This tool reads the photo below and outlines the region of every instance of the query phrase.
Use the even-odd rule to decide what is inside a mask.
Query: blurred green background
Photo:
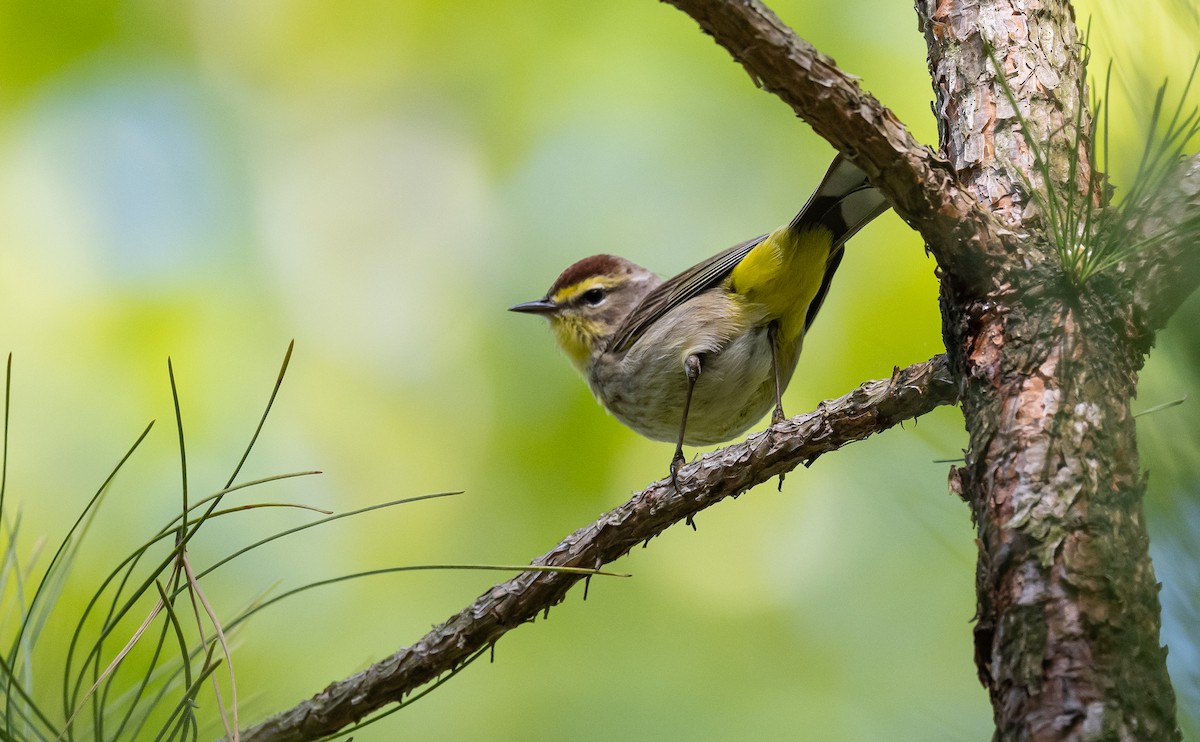
[[[0,2],[0,340],[15,356],[8,496],[23,512],[23,552],[57,539],[148,420],[160,422],[111,493],[61,607],[76,612],[106,568],[176,511],[180,481],[165,358],[172,356],[181,392],[193,493],[218,490],[244,448],[290,338],[297,350],[275,412],[242,478],[319,467],[324,475],[247,492],[246,499],[300,502],[342,511],[393,498],[457,489],[466,493],[338,523],[267,547],[213,574],[208,595],[230,615],[260,593],[349,572],[401,564],[527,561],[666,471],[671,446],[644,441],[606,416],[556,351],[543,322],[505,312],[510,304],[540,296],[560,269],[591,252],[616,252],[667,275],[792,216],[834,153],[676,10],[651,0],[493,2],[256,0],[25,2]],[[594,580],[586,604],[578,590],[544,622],[511,632],[486,661],[355,739],[678,739],[949,740],[989,738],[991,711],[972,664],[974,536],[967,508],[946,491],[947,464],[966,444],[958,412],[945,409],[792,473],[779,494],[773,484],[712,509],[615,565],[634,578]],[[266,611],[240,635],[236,660],[244,723],[285,707],[415,640],[499,579],[495,573],[425,572],[331,587]],[[890,212],[854,240],[784,402],[791,415],[942,350],[933,267],[917,238]],[[1185,727],[1194,736],[1200,707],[1198,439],[1194,408],[1200,381],[1200,301],[1191,300],[1162,337],[1144,373],[1138,410],[1189,395],[1190,402],[1139,421],[1168,644]],[[787,23],[857,76],[925,142],[936,143],[924,46],[910,3],[779,1],[771,4]],[[1195,54],[1195,11],[1180,3],[1126,10],[1099,0],[1078,4],[1100,63],[1118,59],[1113,115],[1118,167],[1135,157],[1152,88],[1166,75],[1178,84]],[[274,531],[313,519],[301,511],[255,511],[212,524],[191,551],[201,565]],[[39,669],[47,697],[54,696],[56,647],[47,647]],[[207,692],[200,713],[216,720]]]

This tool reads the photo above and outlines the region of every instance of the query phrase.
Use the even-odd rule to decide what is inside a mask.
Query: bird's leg
[[[767,325],[767,333],[771,354],[775,396],[775,407],[772,414],[772,427],[786,419],[781,405],[782,383],[779,360],[778,333],[778,321],[773,321]],[[782,491],[782,487],[785,474],[779,474],[778,491]]]
[[[778,334],[778,321],[773,321],[767,325],[767,338],[770,346],[775,395],[775,405],[772,415],[772,425],[782,422],[785,418],[781,403],[782,383],[779,359]]]
[[[688,384],[683,409],[676,449],[670,467],[671,480],[677,492],[679,491],[678,480],[678,470],[685,462],[682,448],[683,444],[690,405],[695,385],[700,375],[702,368],[701,357],[695,353],[687,357],[684,362],[684,369]]]

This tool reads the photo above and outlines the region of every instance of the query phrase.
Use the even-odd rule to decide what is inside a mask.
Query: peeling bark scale
[[[1139,471],[1135,427],[1130,408],[1143,358],[1142,336],[1129,332],[1132,297],[1117,300],[1071,289],[1022,183],[1085,194],[1090,173],[1082,167],[1075,183],[1068,178],[1071,139],[1063,135],[1080,114],[1083,66],[1072,10],[1067,2],[954,2],[923,0],[917,4],[927,42],[943,152],[965,186],[1012,231],[1004,239],[1008,259],[994,264],[993,287],[982,295],[959,293],[949,281],[941,283],[945,341],[961,383],[961,402],[971,444],[964,465],[954,474],[955,487],[970,505],[978,531],[976,665],[993,705],[997,740],[1177,740],[1174,699],[1159,638],[1160,605],[1142,514],[1143,481]],[[1031,139],[1048,154],[1052,183],[1043,183],[1032,162]],[[1019,118],[1006,93],[1006,84],[1021,110]]]

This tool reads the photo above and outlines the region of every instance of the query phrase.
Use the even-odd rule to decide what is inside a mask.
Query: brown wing
[[[808,202],[788,225],[795,233],[819,227],[828,231],[832,237],[831,253],[821,285],[807,312],[805,327],[811,325],[827,293],[833,276],[842,258],[842,245],[865,224],[888,208],[888,204],[881,194],[871,186],[865,174],[852,162],[840,155],[835,158]],[[763,235],[734,246],[668,280],[651,291],[626,318],[615,335],[608,349],[613,352],[624,352],[643,334],[650,325],[672,309],[723,281],[745,256],[768,235]]]
[[[672,309],[705,291],[721,283],[747,254],[768,235],[763,235],[733,246],[669,279],[655,288],[631,311],[615,334],[608,350],[612,352],[623,352],[633,345],[648,327]]]

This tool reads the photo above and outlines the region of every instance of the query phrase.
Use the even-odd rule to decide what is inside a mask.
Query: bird
[[[510,311],[546,317],[558,346],[584,378],[599,403],[626,426],[649,439],[677,444],[669,468],[672,485],[679,491],[679,470],[684,464],[683,446],[705,446],[725,442],[745,432],[772,409],[772,425],[785,420],[781,399],[797,365],[803,341],[825,299],[849,238],[890,207],[881,192],[871,185],[865,173],[847,157],[838,154],[804,207],[786,224],[769,233],[741,242],[666,280],[630,260],[608,253],[579,259],[559,274],[543,297],[510,307]]]

